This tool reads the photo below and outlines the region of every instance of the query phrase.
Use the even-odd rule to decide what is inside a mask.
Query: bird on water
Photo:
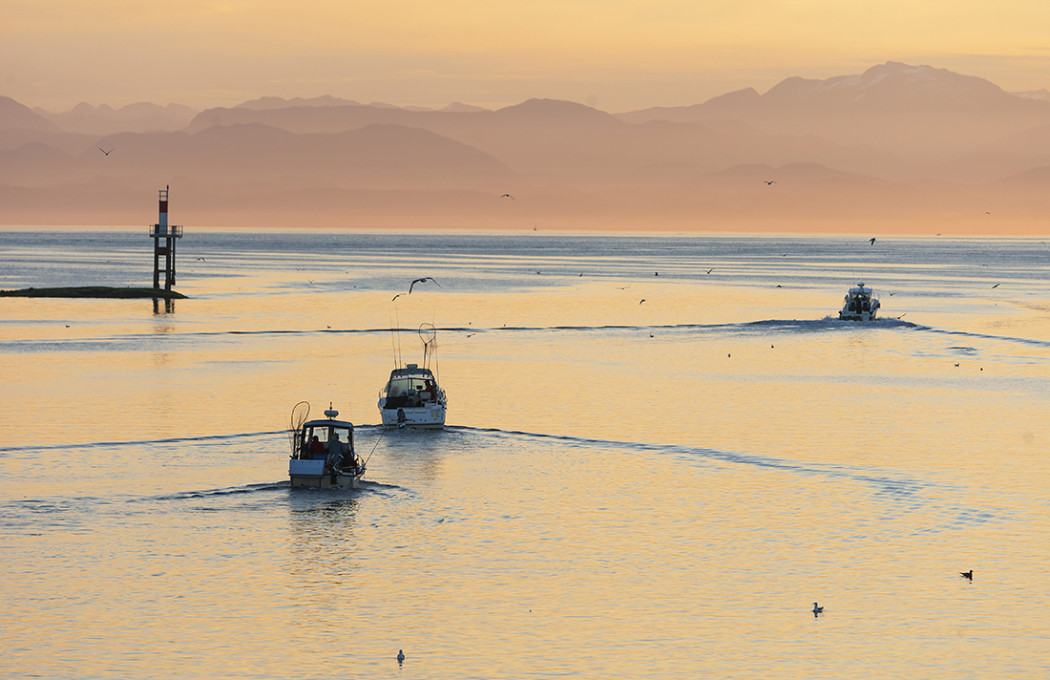
[[[824,608],[823,606],[819,606],[817,602],[813,602],[813,612],[815,617],[816,617],[823,612]]]
[[[973,577],[973,571],[972,569],[966,572],[960,572],[961,576],[967,579],[968,580],[972,581]]]
[[[405,656],[402,649],[401,651],[400,648],[396,658],[400,665],[405,659]]]

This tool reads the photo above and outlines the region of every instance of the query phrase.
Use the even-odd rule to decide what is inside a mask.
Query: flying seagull
[[[411,293],[413,288],[415,284],[424,282],[429,280],[433,282],[440,287],[439,283],[431,277],[423,277],[414,280],[411,282],[410,287],[408,292]]]
[[[993,289],[998,287],[1001,284],[997,283],[992,286]]]
[[[500,198],[509,198],[516,201],[515,197],[508,193],[505,193],[500,196]]]
[[[107,151],[107,150],[103,149],[100,147],[98,147],[101,152],[106,156],[108,157],[110,154],[115,148],[115,147]]]
[[[638,304],[642,304],[642,303],[646,302],[646,299],[642,298],[644,299],[640,299]]]
[[[822,606],[818,606],[818,602],[814,602],[813,607],[813,612],[815,617],[816,617],[823,612],[824,607]]]
[[[876,243],[876,238],[874,237],[873,236],[870,240],[870,245],[874,245],[875,241]]]
[[[973,577],[973,571],[972,569],[967,572],[960,572],[961,576],[967,579],[968,580],[972,581]]]
[[[771,185],[776,183],[776,181],[774,180],[764,180],[764,181],[767,186],[771,186]]]

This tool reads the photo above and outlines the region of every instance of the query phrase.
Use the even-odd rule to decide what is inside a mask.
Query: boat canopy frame
[[[296,439],[294,447],[293,458],[306,460],[311,458],[309,447],[313,436],[317,435],[320,442],[327,448],[328,441],[331,433],[347,433],[347,441],[343,442],[347,445],[349,457],[355,458],[354,437],[354,426],[351,422],[332,419],[317,419],[304,422],[296,433]],[[324,440],[320,439],[320,434],[324,434]]]

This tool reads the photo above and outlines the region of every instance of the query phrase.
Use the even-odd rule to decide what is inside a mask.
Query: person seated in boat
[[[433,381],[429,379],[425,381],[421,394],[421,400],[425,402],[428,401],[436,401],[436,386]]]
[[[314,435],[310,441],[309,450],[309,458],[314,459],[325,457],[327,453],[323,444],[319,440],[318,436]]]

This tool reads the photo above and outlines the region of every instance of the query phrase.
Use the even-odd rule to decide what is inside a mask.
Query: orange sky
[[[329,94],[359,101],[441,107],[455,100],[494,108],[534,97],[566,98],[616,112],[658,105],[692,104],[735,89],[750,87],[763,91],[788,75],[823,78],[857,72],[887,60],[931,65],[989,79],[1010,91],[1050,88],[1050,4],[1042,0],[785,0],[484,0],[359,2],[343,0],[179,0],[175,3],[125,0],[0,0],[0,93],[26,104],[61,112],[81,101],[118,106],[138,101],[177,102],[197,108],[231,105],[262,95],[289,97]]]

